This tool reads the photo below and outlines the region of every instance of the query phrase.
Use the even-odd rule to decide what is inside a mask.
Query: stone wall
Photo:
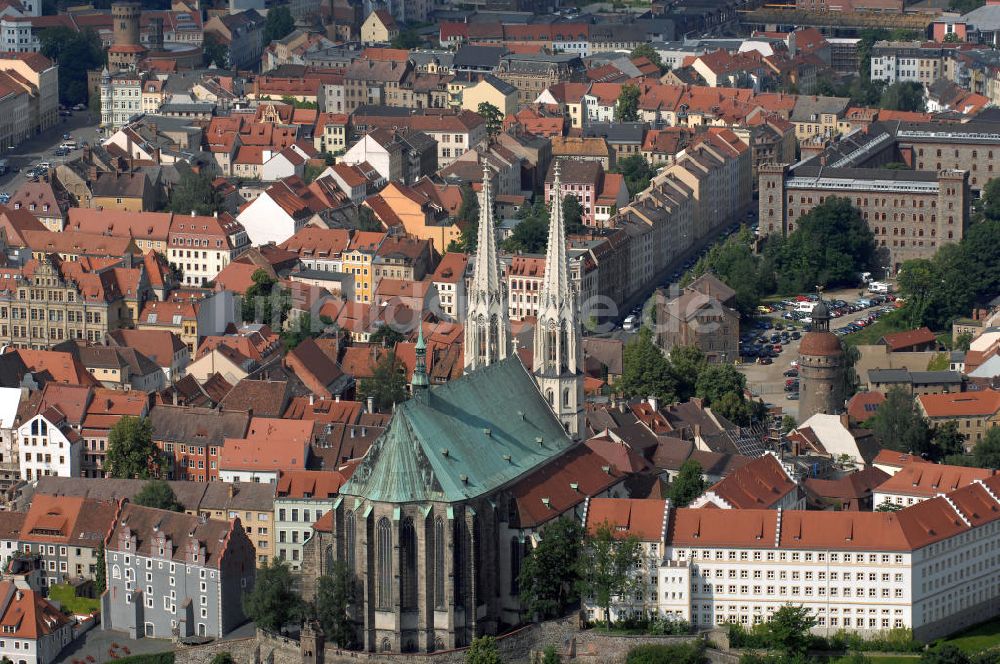
[[[497,638],[501,660],[511,663],[530,662],[549,645],[555,646],[565,661],[576,661],[597,664],[623,664],[629,650],[639,645],[650,643],[664,644],[689,642],[701,636],[625,636],[601,634],[590,630],[579,630],[576,619],[550,621],[525,626]],[[258,630],[256,639],[220,642],[178,651],[176,664],[205,664],[216,652],[229,651],[239,664],[303,664],[298,641]],[[366,663],[405,664],[465,664],[466,648],[427,653],[378,653],[346,651],[327,645],[324,651],[323,664],[359,664]],[[739,655],[710,649],[707,656],[714,664],[738,664]]]

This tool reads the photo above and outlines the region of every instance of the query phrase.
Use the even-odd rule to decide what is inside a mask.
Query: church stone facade
[[[314,534],[304,547],[302,589],[306,600],[313,598],[317,577],[330,573],[336,561],[343,561],[357,586],[351,612],[357,647],[370,652],[426,652],[468,646],[476,636],[498,633],[523,620],[517,585],[520,566],[534,533],[521,529],[511,487],[531,474],[545,475],[575,443],[583,427],[583,399],[578,302],[568,277],[559,183],[557,175],[539,319],[534,346],[535,366],[530,372],[511,349],[506,293],[496,250],[491,189],[485,184],[465,334],[466,376],[431,389],[423,379],[423,344],[418,340],[412,399],[397,406],[386,432],[375,441],[329,513],[315,525]]]

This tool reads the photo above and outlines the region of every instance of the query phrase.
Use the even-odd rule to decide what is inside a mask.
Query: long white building
[[[634,533],[642,540],[647,557],[637,573],[644,577],[639,591],[615,604],[614,616],[640,612],[654,612],[705,627],[732,622],[748,626],[762,622],[787,603],[808,607],[817,620],[816,632],[844,629],[868,635],[898,627],[912,628],[915,639],[931,640],[1000,614],[1000,477],[992,477],[894,512],[832,512],[769,510],[674,509],[662,500],[592,499],[588,503],[583,523],[592,531],[606,521],[620,534]],[[600,609],[584,598],[589,617],[601,620]]]

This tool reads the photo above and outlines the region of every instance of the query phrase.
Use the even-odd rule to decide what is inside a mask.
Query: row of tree
[[[701,351],[694,346],[680,346],[673,348],[668,357],[654,344],[650,330],[645,326],[626,345],[623,352],[623,372],[614,389],[628,397],[655,397],[664,403],[686,400],[694,396],[699,397],[717,413],[736,424],[745,425],[763,418],[763,404],[745,398],[746,377],[732,365],[727,363],[709,364]]]
[[[754,237],[747,228],[716,245],[694,265],[682,283],[687,283],[707,272],[713,273],[736,292],[736,308],[744,318],[752,317],[762,297],[776,293],[794,294],[813,291],[816,287],[836,287],[853,286],[858,283],[860,273],[877,269],[884,260],[875,243],[874,235],[857,208],[844,198],[831,197],[800,218],[794,231],[785,236],[778,234],[769,235],[759,252]]]

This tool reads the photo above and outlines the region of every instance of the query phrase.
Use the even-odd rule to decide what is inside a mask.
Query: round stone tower
[[[800,388],[799,423],[803,422],[816,413],[837,414],[842,411],[844,402],[843,390],[844,386],[845,356],[839,338],[829,331],[830,314],[827,305],[821,298],[811,313],[812,330],[803,336],[799,351],[799,368]]]
[[[112,3],[112,10],[114,41],[108,52],[108,63],[113,73],[130,69],[135,69],[139,61],[145,56],[146,50],[140,43],[140,28],[141,6],[139,2],[129,1]]]
[[[115,2],[111,8],[113,20],[114,45],[139,45],[140,41],[139,29],[141,9],[140,2]]]

